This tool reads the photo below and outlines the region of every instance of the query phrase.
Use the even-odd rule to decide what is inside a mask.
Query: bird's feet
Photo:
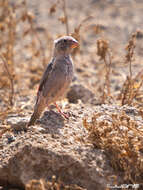
[[[59,106],[55,103],[54,105],[55,105],[58,111],[65,119],[69,119],[69,114],[65,114],[64,111],[63,113]]]

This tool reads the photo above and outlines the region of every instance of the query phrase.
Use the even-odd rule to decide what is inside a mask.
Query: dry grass
[[[110,86],[111,69],[112,59],[111,55],[111,51],[109,47],[109,43],[106,41],[108,40],[100,39],[98,40],[97,41],[97,54],[100,58],[100,60],[103,60],[105,65],[106,72],[105,73],[105,81],[103,87],[102,103],[105,103],[105,100],[108,98],[106,97],[111,97]]]
[[[56,182],[56,177],[54,176],[52,176],[52,180],[51,182],[47,182],[42,179],[38,180],[31,180],[26,186],[26,190],[84,190],[84,188],[82,188],[77,185],[66,185],[59,181]]]
[[[136,127],[138,127],[138,123],[130,118],[124,111],[121,111],[121,112],[113,114],[113,112],[110,116],[110,119],[105,117],[105,114],[103,117],[103,113],[97,112],[92,116],[92,122],[88,122],[85,118],[83,122],[84,127],[88,130],[89,134],[89,138],[91,142],[95,145],[95,148],[99,148],[105,150],[106,155],[107,154],[111,164],[114,169],[118,172],[122,172],[124,179],[124,183],[128,184],[131,183],[136,184],[140,184],[142,183],[143,159],[142,155],[143,147],[143,130]]]
[[[15,35],[16,23],[14,11],[14,7],[10,7],[8,4],[8,1],[1,1],[0,5],[1,9],[0,22],[0,33],[1,37],[0,42],[1,60],[2,64],[3,62],[2,68],[0,72],[1,77],[0,86],[0,87],[5,89],[6,90],[10,88],[9,94],[8,97],[10,98],[3,97],[3,99],[8,105],[13,106],[14,90],[14,51]],[[7,96],[7,91],[5,93]],[[7,79],[8,77],[8,81]]]

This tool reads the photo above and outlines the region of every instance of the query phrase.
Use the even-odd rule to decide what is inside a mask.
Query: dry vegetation
[[[45,181],[41,179],[42,180],[31,180],[26,186],[26,190],[61,190],[59,189],[66,190],[84,190],[84,189],[76,185],[65,185],[61,182],[60,181],[56,182],[56,178],[54,175],[52,178],[52,182],[45,182]]]
[[[39,83],[40,77],[46,64],[49,60],[51,53],[49,50],[52,46],[52,41],[53,39],[52,34],[49,34],[48,30],[44,30],[42,38],[47,42],[44,45],[36,28],[35,19],[34,15],[28,11],[26,0],[22,1],[22,3],[13,3],[8,0],[1,0],[0,3],[0,78],[1,76],[0,85],[0,100],[3,102],[0,106],[0,112],[1,124],[6,127],[1,129],[1,135],[11,128],[5,123],[5,119],[9,113],[13,113],[22,112],[22,109],[17,106],[15,102],[17,97],[21,95],[28,95],[28,90],[22,91],[18,90],[22,82],[28,75],[29,79],[27,84],[28,88],[34,87]],[[88,123],[87,119],[83,119],[83,124],[89,133],[89,139],[97,148],[104,149],[108,156],[114,169],[118,172],[122,171],[124,174],[124,183],[141,183],[143,178],[143,130],[137,129],[137,125],[136,121],[130,119],[123,111],[118,114],[111,114],[111,121],[104,119],[100,121],[101,113],[95,113],[92,117],[92,121]],[[136,42],[136,38],[140,30],[133,34],[132,34],[125,48],[126,53],[125,60],[125,64],[128,64],[129,74],[123,84],[119,95],[115,97],[112,96],[111,87],[111,82],[113,59],[112,51],[110,47],[110,43],[101,36],[100,35],[101,29],[99,25],[93,27],[88,27],[101,37],[97,41],[97,50],[96,54],[104,64],[105,71],[104,74],[104,80],[101,86],[95,89],[100,91],[101,99],[101,103],[113,103],[123,105],[132,105],[138,108],[141,116],[143,117],[143,111],[140,107],[140,103],[143,95],[141,89],[143,82],[143,69],[135,75],[132,66],[134,63]],[[49,14],[54,14],[59,7],[59,2],[62,6],[60,7],[63,12],[63,17],[58,18],[65,28],[65,34],[70,35],[68,13],[66,7],[66,0],[59,0],[53,4],[49,10]],[[91,17],[87,17],[76,27],[71,35],[80,41],[82,37],[82,33],[80,33],[81,28],[85,26],[90,26],[90,20],[95,19]],[[24,72],[29,73],[25,77],[25,73],[19,74],[20,66],[19,61],[24,53],[27,52],[31,55],[27,62],[27,66],[22,65]],[[56,182],[47,183],[48,189],[80,189],[80,187],[60,187]],[[20,51],[17,47],[18,39],[22,40],[24,45]],[[35,189],[32,182],[26,186],[26,190]],[[80,56],[80,50],[78,49],[72,54]],[[42,181],[40,183],[40,189],[44,190],[45,188]],[[20,59],[16,55],[21,53]],[[43,64],[36,64],[40,61]],[[18,30],[21,26],[22,30]]]
[[[101,112],[96,112],[93,116],[91,122],[87,122],[86,118],[83,122],[84,127],[89,131],[89,138],[95,146],[97,148],[103,149],[109,157],[112,167],[118,172],[123,172],[124,176],[124,183],[128,184],[132,183],[133,184],[141,184],[142,182],[143,158],[142,160],[143,142],[143,130],[137,128],[138,125],[136,121],[132,120],[125,112],[121,112],[113,114],[113,112],[110,116],[110,119],[102,116]],[[115,175],[115,185],[117,180]]]

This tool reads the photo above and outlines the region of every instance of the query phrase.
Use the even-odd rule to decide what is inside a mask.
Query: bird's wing
[[[52,72],[54,63],[54,58],[48,65],[44,73],[42,78],[41,79],[37,94],[37,101],[35,102],[37,102],[40,95],[42,95],[42,92],[46,82],[49,77],[50,73]]]

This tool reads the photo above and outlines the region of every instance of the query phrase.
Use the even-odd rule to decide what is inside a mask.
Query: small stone
[[[7,135],[8,143],[9,144],[15,141],[15,140],[14,136],[10,135]]]
[[[12,128],[16,130],[25,129],[27,122],[28,124],[29,118],[30,117],[22,117],[18,115],[10,115],[9,117],[8,115],[7,121],[6,119],[7,124],[11,126]]]
[[[81,85],[74,84],[72,87],[71,85],[71,87],[68,93],[67,92],[67,97],[70,103],[78,103],[79,98],[81,100],[82,100],[83,103],[87,103],[89,100],[95,96],[90,90]]]

